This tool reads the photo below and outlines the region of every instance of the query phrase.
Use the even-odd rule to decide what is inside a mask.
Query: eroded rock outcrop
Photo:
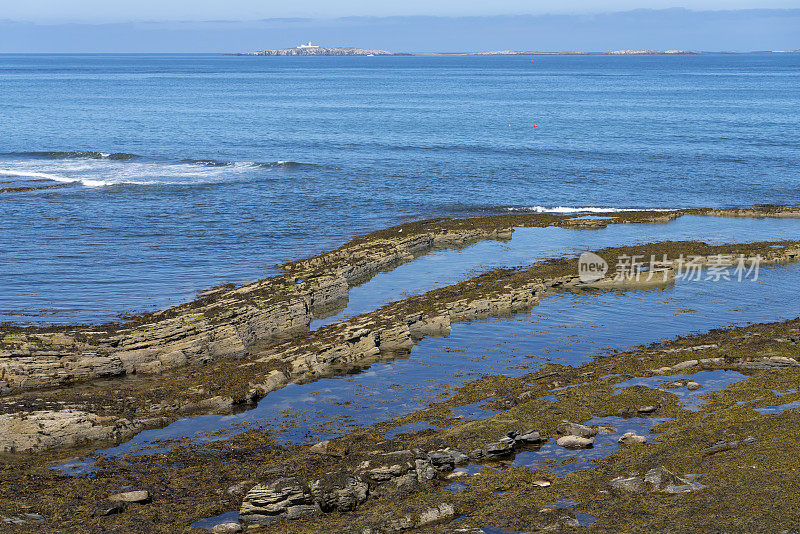
[[[57,411],[40,411],[22,414],[0,414],[0,452],[31,452],[56,447],[67,447],[90,441],[117,440],[129,438],[139,431],[143,426],[143,422],[111,417],[105,417],[77,410],[68,409]]]
[[[2,388],[37,389],[99,378],[115,377],[133,373],[156,373],[190,364],[201,364],[222,357],[242,357],[255,342],[285,339],[308,330],[315,315],[347,302],[349,288],[381,271],[414,258],[435,248],[462,247],[482,239],[509,239],[512,228],[474,228],[451,232],[432,227],[430,232],[418,232],[404,236],[401,227],[396,235],[351,244],[317,257],[283,265],[288,274],[276,276],[237,288],[224,287],[213,290],[196,301],[163,311],[137,317],[132,324],[66,329],[6,328],[0,331],[0,380],[6,385]],[[436,325],[418,324],[418,335]],[[391,346],[391,332],[386,332],[384,346]]]

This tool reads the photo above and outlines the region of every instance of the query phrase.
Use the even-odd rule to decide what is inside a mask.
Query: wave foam
[[[277,167],[284,168],[288,168],[310,166],[314,166],[314,164],[304,163],[287,160],[280,160],[273,162],[233,162],[204,159],[195,160],[187,159],[182,162],[188,164],[200,165],[210,167],[226,167],[249,168],[273,168]]]
[[[0,155],[0,176],[11,176],[13,181],[50,180],[61,183],[72,183],[94,188],[115,185],[198,186],[248,180],[259,180],[265,178],[266,173],[274,169],[289,169],[316,165],[286,160],[270,162],[231,162],[206,159],[174,161],[134,160],[137,156],[130,154],[81,151],[68,152],[18,152]],[[1,158],[5,155],[11,158]]]
[[[61,183],[80,183],[88,187],[100,187],[110,185],[111,182],[100,180],[95,180],[83,178],[73,178],[56,175],[51,173],[47,173],[31,171],[17,171],[5,169],[0,169],[0,175],[24,178],[36,178],[55,181]]]
[[[508,211],[520,211],[538,213],[573,214],[592,213],[617,213],[624,212],[647,211],[659,212],[666,211],[671,211],[671,209],[659,208],[625,208],[603,207],[575,207],[557,206],[553,207],[537,206],[529,207],[509,207],[505,209]]]

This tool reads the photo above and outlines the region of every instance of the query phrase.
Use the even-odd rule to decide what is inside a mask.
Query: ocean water
[[[613,57],[595,56],[511,57],[267,58],[188,55],[0,55],[0,320],[21,323],[95,322],[178,303],[211,286],[225,282],[243,283],[271,274],[272,265],[335,247],[353,236],[410,219],[443,215],[462,216],[525,209],[590,207],[661,208],[800,202],[800,54],[758,54],[735,56]]]

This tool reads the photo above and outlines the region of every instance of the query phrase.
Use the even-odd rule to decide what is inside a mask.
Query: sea
[[[275,265],[335,248],[355,236],[403,222],[432,217],[460,217],[515,212],[590,212],[602,209],[646,209],[800,203],[800,53],[759,53],[738,55],[589,56],[231,57],[215,55],[0,55],[0,322],[21,325],[94,324],[188,301],[206,289],[224,283],[242,284],[277,273]]]

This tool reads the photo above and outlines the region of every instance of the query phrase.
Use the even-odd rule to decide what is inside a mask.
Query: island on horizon
[[[327,46],[313,45],[310,41],[293,48],[268,49],[251,52],[229,53],[221,54],[225,56],[418,56],[514,56],[555,55],[631,55],[635,56],[644,55],[692,55],[715,54],[789,53],[796,53],[800,50],[782,51],[708,51],[686,50],[619,50],[600,52],[578,51],[546,51],[506,50],[471,52],[429,52],[415,53],[393,52],[385,50],[369,49],[347,46]]]
[[[325,46],[313,45],[310,41],[306,44],[302,44],[294,48],[273,49],[269,49],[253,52],[242,53],[222,54],[228,56],[389,56],[412,55],[405,53],[396,53],[384,50],[375,50],[344,46]]]

